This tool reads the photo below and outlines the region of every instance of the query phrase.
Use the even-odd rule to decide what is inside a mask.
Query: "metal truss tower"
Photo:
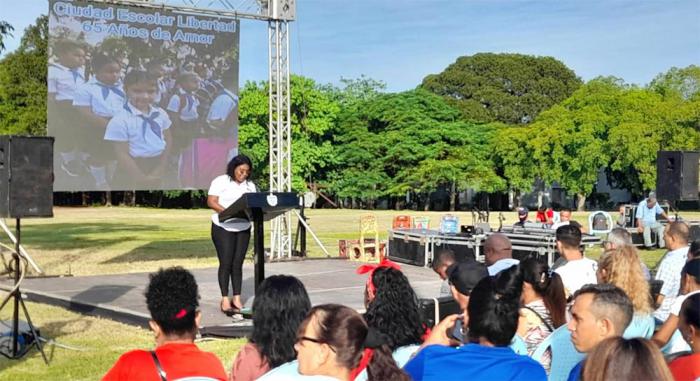
[[[269,46],[269,154],[270,190],[278,192],[291,192],[291,139],[289,45],[288,21],[279,19],[269,20],[268,26]],[[291,212],[287,212],[272,221],[270,257],[274,259],[291,256],[292,240]]]
[[[295,20],[296,0],[90,0],[95,2],[114,3],[159,8],[168,8],[179,11],[206,15],[259,20],[268,22],[269,47],[268,51],[269,71],[269,122],[268,126],[269,142],[269,150],[270,192],[291,192],[291,125],[290,92],[289,41],[289,22]],[[291,212],[288,212],[271,221],[271,233],[270,256],[273,260],[291,256],[292,242]]]

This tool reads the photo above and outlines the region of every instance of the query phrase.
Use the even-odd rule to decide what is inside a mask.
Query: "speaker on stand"
[[[12,258],[14,277],[14,287],[0,305],[0,311],[13,299],[11,351],[1,353],[13,359],[21,358],[31,347],[25,344],[30,341],[37,346],[44,360],[48,365],[48,360],[43,350],[39,335],[32,322],[20,291],[20,285],[23,278],[22,261],[28,265],[32,265],[38,272],[42,272],[21,245],[21,219],[31,217],[53,217],[53,147],[54,139],[49,137],[0,136],[0,218],[14,218],[16,222],[14,236],[4,221],[0,220],[0,226],[15,244]],[[19,312],[21,306],[30,332],[20,333]]]

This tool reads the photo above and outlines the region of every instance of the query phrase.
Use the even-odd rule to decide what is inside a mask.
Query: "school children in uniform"
[[[153,105],[157,90],[156,80],[144,71],[134,70],[125,75],[124,86],[128,101],[120,112],[116,114],[108,123],[105,134],[104,139],[115,143],[115,149],[118,161],[118,165],[112,189],[131,189],[135,186],[140,187],[160,188],[162,183],[167,163],[167,159],[171,144],[170,129],[171,121],[167,113],[162,109]]]
[[[187,72],[179,75],[177,79],[177,88],[176,93],[172,95],[168,103],[167,110],[173,122],[173,131],[174,149],[176,153],[190,146],[193,138],[199,134],[199,128],[198,123],[199,115],[198,111],[199,101],[194,93],[199,87],[200,80],[197,74],[191,72]]]
[[[115,166],[114,155],[110,154],[112,150],[104,142],[105,129],[109,121],[114,115],[122,110],[126,101],[126,97],[121,82],[121,74],[122,70],[120,62],[115,58],[100,54],[92,57],[91,65],[94,76],[90,81],[79,86],[75,94],[73,104],[83,119],[81,133],[76,137],[80,142],[81,151],[85,152],[89,155],[86,160],[89,170],[94,182],[95,189],[109,189],[109,182]]]
[[[47,80],[48,84],[48,108],[50,117],[51,129],[55,135],[62,137],[57,139],[55,148],[58,156],[61,160],[60,166],[65,174],[71,177],[79,176],[84,170],[83,159],[76,150],[71,137],[76,135],[77,131],[72,120],[74,110],[72,105],[75,92],[80,84],[85,83],[85,59],[86,51],[83,45],[76,41],[64,40],[56,43],[54,48],[55,60],[49,63]]]
[[[214,97],[206,117],[206,121],[202,137],[194,139],[192,149],[183,151],[179,171],[182,185],[186,187],[199,188],[206,185],[206,182],[211,180],[230,159],[237,155],[237,119],[238,97],[233,91],[234,86],[231,82],[229,89],[225,89],[220,85],[222,89]]]

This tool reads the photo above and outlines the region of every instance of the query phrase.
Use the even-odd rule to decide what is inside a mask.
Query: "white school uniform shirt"
[[[73,100],[74,95],[79,85],[85,82],[84,67],[77,68],[72,70],[58,63],[50,63],[48,69],[48,94],[55,94],[55,96],[57,101]]]
[[[123,106],[123,110],[115,114],[108,124],[105,133],[104,139],[109,141],[128,142],[130,155],[135,158],[147,158],[159,156],[166,149],[166,142],[164,138],[164,131],[170,128],[171,122],[167,114],[163,109],[152,106],[150,112],[146,115],[157,125],[156,132],[142,117],[146,114],[135,108],[130,102]]]
[[[154,102],[155,103],[159,105],[164,95],[167,93],[168,89],[166,84],[164,80],[162,79],[158,79],[157,82],[157,89],[158,89]]]
[[[232,92],[228,90],[225,90],[217,96],[214,100],[211,106],[207,117],[207,121],[221,121],[226,120],[230,113],[234,111],[238,104],[239,98]]]
[[[73,102],[73,106],[89,107],[95,115],[106,118],[110,118],[124,109],[123,107],[126,101],[124,92],[121,82],[111,86],[103,84],[95,79],[84,84],[80,85],[74,95]]]
[[[227,208],[240,198],[243,194],[248,193],[256,192],[257,189],[253,182],[247,180],[239,184],[235,181],[225,174],[217,177],[213,180],[208,191],[208,195],[219,197],[218,202],[222,207]],[[219,223],[218,213],[213,213],[211,219],[214,224],[228,231],[235,232],[243,231],[249,229],[251,225],[247,219],[233,218]]]
[[[197,107],[199,106],[199,101],[193,94],[189,94],[182,89],[178,89],[177,93],[172,95],[167,106],[167,110],[179,114],[181,120],[187,122],[196,120],[198,117]],[[180,110],[181,106],[180,102],[181,94],[187,103]],[[189,100],[186,99],[189,97]]]
[[[568,295],[572,295],[583,286],[587,284],[597,284],[596,272],[598,267],[597,262],[584,257],[582,259],[569,261],[565,264],[555,270],[560,276]]]

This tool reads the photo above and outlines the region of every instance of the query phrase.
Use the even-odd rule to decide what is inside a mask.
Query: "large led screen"
[[[55,191],[207,189],[213,178],[225,172],[226,161],[237,154],[239,20],[175,12],[168,9],[124,6],[113,3],[49,0],[48,126],[49,134],[55,137]]]

